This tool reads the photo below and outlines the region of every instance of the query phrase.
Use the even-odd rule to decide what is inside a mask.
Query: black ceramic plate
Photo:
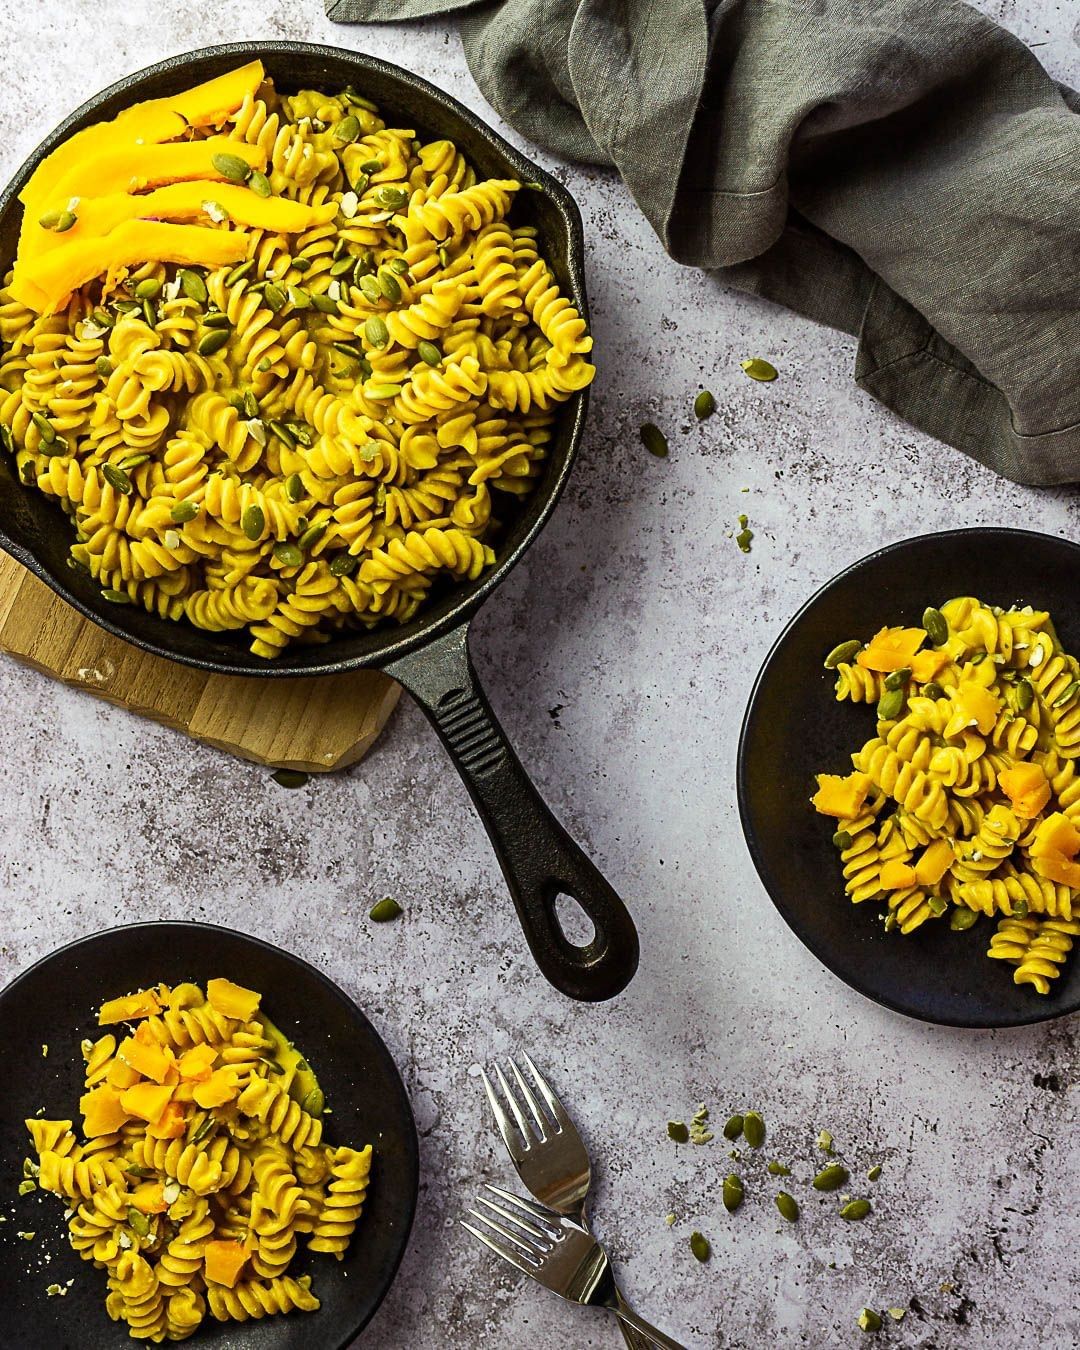
[[[755,685],[743,725],[738,757],[738,791],[741,819],[754,863],[770,896],[793,931],[826,966],[855,989],[891,1009],[929,1022],[979,1028],[1029,1024],[1080,1009],[1080,951],[1075,954],[1046,998],[1012,983],[1012,967],[985,957],[994,922],[983,917],[966,933],[953,933],[945,923],[929,922],[906,937],[884,932],[878,904],[852,906],[843,892],[841,870],[829,823],[809,806],[816,772],[850,772],[850,754],[873,734],[873,719],[864,706],[834,701],[834,675],[822,668],[822,657],[843,639],[870,636],[884,625],[919,625],[924,608],[965,593],[1004,607],[1021,601],[1050,611],[1065,649],[1080,654],[1080,546],[1058,538],[1014,530],[979,528],[922,536],[883,549],[858,562],[823,587],[790,622],[767,657]]]
[[[300,1250],[289,1274],[310,1274],[322,1308],[240,1324],[206,1320],[190,1343],[234,1350],[340,1350],[367,1324],[390,1286],[408,1240],[418,1189],[417,1141],[410,1105],[397,1069],[381,1039],[354,1003],[318,970],[286,952],[238,932],[211,925],[161,922],[111,929],[59,949],[22,974],[0,994],[0,1039],[6,1059],[0,1118],[0,1240],[0,1344],[24,1350],[131,1350],[126,1326],[109,1321],[104,1309],[105,1277],[68,1247],[60,1202],[53,1195],[16,1195],[29,1142],[23,1120],[35,1114],[75,1120],[82,1087],[81,1038],[93,1032],[95,1010],[102,1000],[162,981],[169,983],[223,976],[261,991],[266,1013],[301,1049],[317,1073],[331,1110],[325,1126],[329,1140],[374,1147],[372,1182],[360,1223],[343,1262]],[[47,1297],[46,1285],[75,1280],[65,1297]],[[18,1238],[17,1231],[34,1231],[32,1243]]]

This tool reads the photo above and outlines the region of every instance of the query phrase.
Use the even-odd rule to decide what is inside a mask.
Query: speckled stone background
[[[489,844],[423,716],[405,699],[373,754],[353,771],[287,793],[258,770],[0,660],[3,753],[0,757],[0,977],[5,981],[62,941],[130,919],[201,917],[263,934],[324,968],[369,1011],[402,1066],[420,1126],[424,1175],[414,1239],[392,1292],[362,1341],[384,1348],[617,1346],[617,1332],[598,1314],[571,1308],[499,1267],[455,1223],[463,1202],[482,1179],[509,1180],[469,1066],[525,1045],[547,1065],[592,1143],[597,1227],[611,1244],[629,1297],[691,1347],[853,1346],[860,1306],[911,1308],[878,1342],[903,1347],[1064,1347],[1078,1344],[1078,1022],[989,1035],[932,1029],[886,1013],[837,982],[790,935],[757,882],[738,825],[732,773],[739,720],[758,664],[786,618],[833,572],[884,542],[959,523],[1024,524],[1075,537],[1080,526],[1077,493],[1018,489],[895,420],[850,383],[854,343],[670,263],[616,180],[556,164],[584,211],[599,374],[588,435],[569,491],[552,525],[476,622],[477,660],[497,709],[543,792],[632,905],[642,932],[642,969],[628,992],[608,1007],[576,1007],[556,996],[529,964]],[[171,53],[239,37],[297,37],[366,49],[419,71],[489,117],[452,31],[444,27],[345,29],[326,22],[318,0],[51,0],[1,0],[0,171],[8,173],[62,114],[104,83]],[[815,1131],[826,1125],[858,1168],[884,1162],[873,1221],[843,1226],[821,1205],[782,1233],[764,1186],[733,1222],[719,1202],[727,1155],[720,1145],[675,1149],[663,1126],[705,1100],[717,1114],[753,1101],[768,1117],[776,1155],[802,1157],[796,1180],[805,1185]],[[983,7],[1032,44],[1058,79],[1080,81],[1080,24],[1071,0],[983,0]],[[669,429],[673,453],[663,462],[641,450],[636,428],[649,418]],[[401,898],[408,916],[394,925],[370,926],[365,909],[387,892]],[[750,353],[773,359],[782,377],[767,387],[746,380],[737,361]],[[701,428],[687,414],[703,382],[717,394],[719,414]],[[730,536],[740,510],[751,516],[754,552],[744,557]],[[699,1266],[686,1242],[695,1227],[713,1241],[712,1263]]]

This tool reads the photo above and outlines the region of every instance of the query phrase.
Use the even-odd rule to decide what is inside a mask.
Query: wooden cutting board
[[[259,763],[320,773],[342,768],[359,760],[375,741],[396,704],[401,688],[379,672],[361,671],[330,677],[265,680],[208,674],[143,652],[116,638],[85,619],[12,558],[0,552],[0,649],[43,673],[228,752]]]

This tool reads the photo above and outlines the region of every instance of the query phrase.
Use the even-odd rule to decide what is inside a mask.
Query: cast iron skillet
[[[1080,1009],[1080,948],[1045,998],[1012,983],[1012,966],[985,957],[995,922],[982,917],[969,932],[953,933],[946,923],[930,921],[906,937],[883,931],[880,906],[869,901],[853,907],[843,893],[841,870],[829,823],[809,806],[816,772],[850,772],[850,754],[874,734],[873,716],[864,706],[834,701],[834,674],[822,668],[823,656],[844,639],[870,636],[885,624],[919,626],[924,609],[965,593],[1005,607],[1019,601],[1049,610],[1066,651],[1080,653],[1080,546],[1062,539],[1019,530],[974,528],[918,537],[884,548],[853,565],[822,588],[791,620],[768,655],[754,687],[742,729],[737,768],[740,815],[753,861],[779,912],[802,942],[833,972],[858,991],[889,1008],[929,1022],[981,1028],[1030,1024]]]
[[[583,391],[565,404],[543,475],[497,545],[497,564],[484,578],[443,591],[409,625],[336,637],[324,646],[288,649],[275,663],[248,654],[241,635],[209,633],[103,600],[93,583],[65,566],[71,532],[65,519],[42,494],[19,483],[8,458],[0,455],[0,545],[89,619],[142,649],[215,673],[273,678],[334,674],[362,667],[380,668],[403,684],[426,712],[466,784],[493,843],[533,955],[547,979],[568,996],[589,1001],[610,998],[622,990],[637,969],[638,947],[635,925],[618,896],[550,812],[527,777],[477,682],[467,645],[468,624],[479,607],[525,552],[551,513],[567,479],[585,422],[587,398]],[[283,92],[307,86],[332,91],[351,83],[379,104],[390,125],[416,128],[419,136],[453,138],[481,175],[539,183],[542,189],[521,192],[514,219],[537,226],[558,283],[586,315],[581,217],[568,191],[447,94],[405,70],[374,58],[328,47],[288,42],[242,42],[173,57],[113,84],[74,112],[36,149],[0,197],[0,258],[13,258],[22,211],[17,195],[40,160],[60,142],[89,123],[109,119],[131,103],[179,91],[258,57]],[[594,925],[594,936],[585,947],[571,945],[558,926],[554,903],[561,892],[576,898]]]
[[[376,1031],[352,1001],[317,969],[282,950],[228,928],[192,923],[156,922],[109,929],[59,949],[19,976],[0,995],[0,1040],[8,1063],[0,1100],[0,1190],[6,1223],[0,1225],[0,1302],[4,1308],[1,1343],[24,1350],[120,1350],[133,1344],[124,1325],[111,1322],[105,1311],[105,1279],[69,1248],[61,1201],[49,1194],[16,1195],[24,1158],[31,1152],[24,1119],[41,1111],[44,1117],[76,1120],[83,1079],[80,1040],[94,1033],[96,1008],[103,1000],[157,983],[225,977],[262,992],[265,1012],[311,1061],[331,1108],[325,1127],[329,1140],[374,1147],[372,1182],[359,1226],[342,1262],[299,1250],[289,1274],[311,1274],[321,1309],[245,1323],[218,1323],[208,1315],[195,1341],[222,1350],[342,1350],[367,1324],[390,1287],[407,1244],[417,1199],[419,1169],[416,1133],[410,1104],[395,1064]],[[45,1286],[75,1280],[64,1297],[46,1297]],[[20,1230],[36,1233],[29,1243],[15,1236]]]

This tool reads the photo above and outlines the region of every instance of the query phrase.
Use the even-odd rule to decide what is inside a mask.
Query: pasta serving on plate
[[[987,955],[1014,966],[1013,981],[1046,995],[1080,932],[1080,662],[1062,649],[1048,613],[1027,606],[1004,610],[963,596],[925,613],[920,628],[883,628],[865,645],[855,638],[840,644],[825,660],[836,673],[836,698],[876,706],[876,734],[850,758],[855,771],[845,777],[820,773],[813,802],[818,811],[835,819],[846,891],[854,903],[883,902],[887,927],[905,934],[948,914],[952,929],[970,929],[981,915],[999,918]]]
[[[98,1039],[84,1041],[85,1079],[80,1143],[69,1119],[29,1118],[26,1123],[37,1157],[25,1165],[29,1181],[65,1200],[71,1246],[107,1273],[106,1309],[136,1340],[186,1340],[208,1316],[223,1322],[320,1307],[309,1278],[288,1273],[302,1237],[308,1250],[342,1258],[358,1221],[368,1186],[372,1149],[330,1145],[323,1139],[323,1095],[309,1065],[259,1009],[260,995],[221,978],[208,981],[205,995],[196,985],[159,986],[103,1003],[97,1020],[105,1029]]]
[[[481,180],[452,141],[419,141],[413,129],[387,126],[372,103],[356,92],[279,94],[256,62],[175,96],[142,103],[65,141],[39,165],[21,195],[25,217],[14,267],[0,290],[0,435],[24,482],[56,498],[75,526],[70,565],[88,570],[108,598],[214,631],[247,630],[252,653],[272,659],[290,642],[322,641],[337,628],[411,619],[439,577],[474,578],[492,563],[500,506],[527,494],[545,457],[557,406],[592,381],[591,340],[582,317],[560,291],[531,227],[511,223],[517,180]]]

